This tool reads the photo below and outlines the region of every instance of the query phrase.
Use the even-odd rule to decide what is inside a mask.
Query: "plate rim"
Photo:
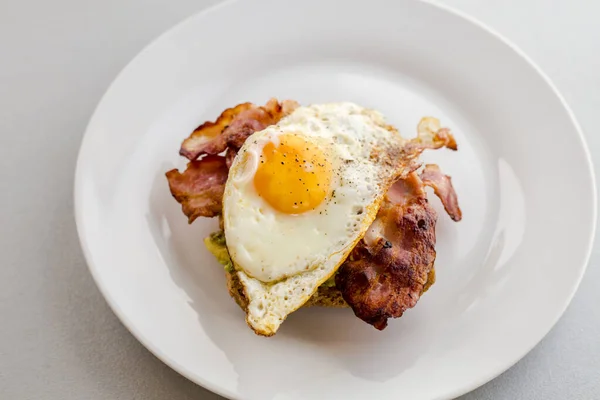
[[[237,394],[224,387],[219,386],[188,370],[155,345],[127,319],[114,299],[110,297],[107,288],[103,286],[97,272],[99,268],[88,245],[85,230],[85,217],[82,210],[82,186],[87,160],[82,157],[85,148],[90,146],[90,128],[96,120],[98,110],[123,76],[142,55],[149,51],[159,41],[173,34],[193,19],[205,16],[221,8],[232,6],[241,0],[224,0],[193,13],[161,33],[149,42],[122,68],[109,85],[97,104],[87,124],[79,146],[75,170],[73,195],[75,220],[77,233],[87,266],[97,287],[112,311],[132,335],[151,353],[176,372],[192,382],[216,394],[229,399],[241,399]],[[435,0],[417,0],[422,3],[453,15],[491,35],[509,48],[532,68],[542,79],[559,101],[578,135],[584,155],[590,178],[589,184],[593,199],[591,213],[592,218],[591,229],[586,248],[582,268],[565,302],[560,308],[547,328],[537,341],[524,352],[498,369],[460,386],[453,391],[446,394],[448,398],[454,398],[472,391],[494,379],[512,367],[533,350],[548,334],[562,317],[572,301],[587,270],[593,249],[597,230],[598,208],[598,196],[593,159],[583,131],[574,113],[564,97],[553,82],[546,74],[526,53],[504,36],[486,24],[467,13],[452,6],[439,3]]]

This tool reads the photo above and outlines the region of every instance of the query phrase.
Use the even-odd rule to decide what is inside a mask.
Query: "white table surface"
[[[180,20],[219,0],[107,0],[91,2],[71,0],[2,0],[0,8],[0,399],[90,400],[111,399],[221,399],[171,371],[141,346],[117,320],[94,285],[79,246],[73,214],[72,186],[77,150],[88,119],[112,79],[143,46]],[[600,140],[594,115],[600,114],[600,2],[589,0],[566,1],[540,0],[447,0],[443,2],[475,16],[509,38],[531,56],[554,81],[572,107],[586,134],[598,170],[600,163]],[[581,287],[562,319],[542,342],[511,370],[461,399],[544,399],[600,399],[600,243],[597,239],[591,262]]]

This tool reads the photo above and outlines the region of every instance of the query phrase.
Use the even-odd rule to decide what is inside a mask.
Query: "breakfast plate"
[[[300,2],[256,0],[228,1],[185,20],[152,43],[123,70],[102,99],[89,124],[80,149],[75,180],[76,219],[81,243],[92,274],[108,303],[132,334],[160,359],[187,378],[230,399],[374,399],[449,399],[463,394],[499,375],[531,350],[555,324],[573,297],[586,267],[595,230],[596,194],[590,158],[580,129],[566,103],[542,72],[514,46],[469,17],[429,2],[304,0]],[[423,154],[422,160],[438,164],[452,177],[464,218],[455,224],[443,212],[442,204],[431,195],[431,205],[438,211],[436,283],[416,305],[381,332],[358,320],[348,309],[304,308],[292,313],[273,338],[257,336],[245,325],[244,314],[228,295],[223,269],[203,246],[202,239],[219,228],[217,219],[199,219],[190,225],[169,191],[165,171],[185,168],[186,162],[178,153],[182,140],[201,123],[214,119],[226,108],[247,101],[263,104],[271,97],[294,99],[303,105],[349,101],[380,112],[406,137],[414,136],[420,117],[432,115],[451,128],[458,144],[458,152],[443,150]]]

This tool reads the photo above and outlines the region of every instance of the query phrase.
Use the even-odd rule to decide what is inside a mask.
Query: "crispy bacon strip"
[[[168,180],[171,193],[173,196],[182,206],[183,213],[187,216],[190,224],[197,218],[201,216],[206,217],[213,217],[220,214],[222,209],[222,199],[228,174],[228,170],[225,157],[210,155],[200,160],[196,160],[189,162],[185,171],[181,173],[176,169],[167,172],[166,176]]]
[[[455,139],[448,128],[441,128],[439,120],[437,118],[429,117],[423,117],[418,124],[417,129],[418,134],[417,139],[418,142],[427,149],[438,149],[442,147],[446,147],[453,150],[457,150],[457,145]]]
[[[289,114],[299,106],[297,102],[290,100],[285,100],[280,103],[274,98],[269,100],[265,106],[257,106],[251,103],[243,103],[224,111],[215,122],[206,122],[196,128],[188,138],[184,140],[180,149],[180,154],[190,160],[194,160],[204,154],[216,155],[229,148],[237,152],[248,136],[255,132],[263,129],[270,125],[277,123],[280,119]]]
[[[402,156],[404,160],[416,160],[424,150],[431,149],[438,149],[444,147],[457,151],[457,144],[454,137],[448,128],[442,128],[438,119],[431,117],[423,117],[420,121],[417,127],[417,137],[410,140],[404,147]]]
[[[458,201],[456,193],[453,188],[450,176],[443,174],[439,167],[434,164],[427,164],[422,172],[421,171],[420,177],[424,185],[432,187],[435,193],[440,199],[446,211],[452,219],[457,222],[462,219],[462,213],[458,205]]]
[[[229,108],[222,112],[215,122],[207,121],[196,128],[189,137],[184,140],[180,149],[180,154],[190,160],[194,160],[203,153],[212,154],[217,154],[225,150],[227,146],[226,140],[221,134],[235,118],[244,112],[255,107],[252,103],[243,103],[231,108]]]
[[[404,180],[398,181],[390,191],[388,198],[380,209],[377,217],[364,239],[355,248],[351,256],[340,268],[336,277],[336,285],[345,300],[353,310],[356,316],[380,330],[387,326],[387,318],[401,317],[405,310],[414,306],[422,293],[435,260],[435,231],[436,213],[428,204],[422,183],[417,174],[413,172]]]
[[[434,209],[428,203],[423,183],[417,172],[411,172],[406,178],[396,182],[388,192],[375,220],[362,240],[354,249],[351,255],[339,269],[336,278],[336,286],[342,294],[343,298],[353,310],[356,316],[380,330],[386,328],[388,318],[401,317],[406,310],[415,306],[422,293],[435,281],[434,263],[436,255],[435,248],[436,239],[435,230],[437,215]],[[449,182],[444,188],[444,196],[456,200],[454,190]],[[459,210],[457,203],[453,203],[452,210]],[[429,172],[434,171],[429,166]]]

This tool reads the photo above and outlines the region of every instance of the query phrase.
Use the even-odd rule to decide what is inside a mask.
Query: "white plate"
[[[105,94],[88,127],[79,156],[75,186],[76,214],[81,242],[93,275],[114,312],[147,348],[185,377],[227,397],[250,399],[368,398],[439,399],[458,396],[492,379],[525,355],[550,329],[568,305],[583,274],[590,251],[596,217],[596,195],[590,160],[581,132],[566,104],[539,70],[514,47],[473,20],[433,4],[410,1],[256,0],[230,2],[188,19],[159,38],[128,65]],[[460,152],[438,151],[426,155],[453,177],[465,217],[456,225],[441,212],[438,227],[438,281],[413,309],[381,333],[354,317],[349,310],[309,309],[293,313],[274,338],[257,337],[245,326],[243,314],[227,295],[222,269],[204,249],[201,238],[216,228],[216,221],[204,219],[188,226],[178,204],[171,198],[164,173],[174,166],[183,167],[186,162],[177,155],[181,140],[199,123],[217,116],[222,109],[244,101],[264,102],[271,96],[296,99],[304,104],[331,101],[351,101],[380,110],[407,136],[413,135],[420,116],[435,115],[455,131]]]

